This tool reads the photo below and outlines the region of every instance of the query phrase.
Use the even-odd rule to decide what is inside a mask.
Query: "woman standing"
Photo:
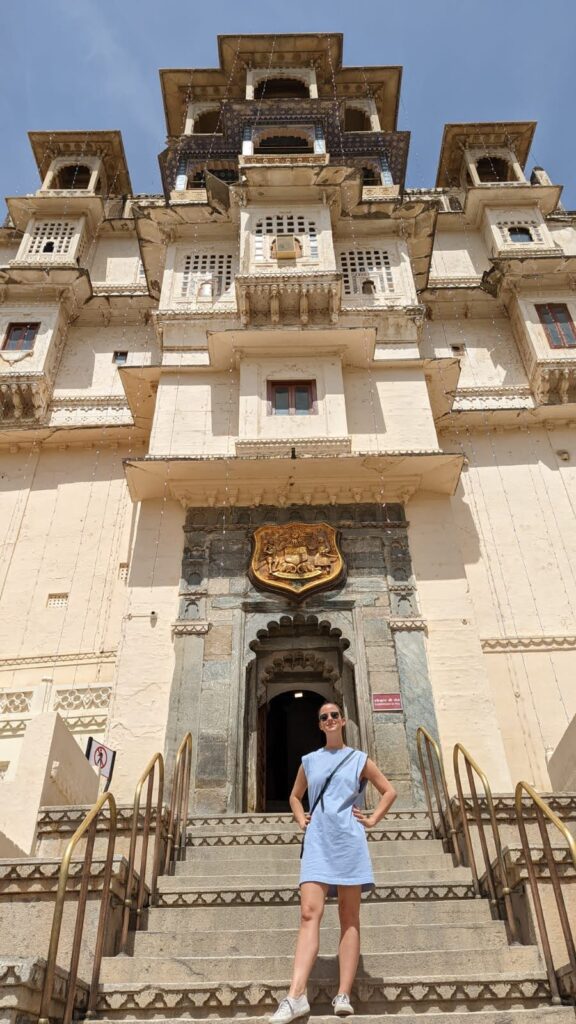
[[[379,769],[363,752],[347,747],[343,740],[344,716],[338,705],[330,702],[320,706],[319,727],[326,737],[325,746],[303,757],[290,797],[290,804],[295,819],[304,832],[300,877],[301,917],[290,990],[270,1019],[275,1024],[286,1024],[309,1013],[310,1009],[306,994],[306,985],[319,950],[319,930],[327,895],[337,895],[340,925],[338,993],[333,1001],[334,1011],[340,1017],[355,1013],[349,998],[357,968],[360,951],[359,916],[361,893],[373,887],[374,881],[365,830],[373,827],[384,817],[396,798],[396,791]],[[374,785],[381,797],[376,809],[368,816],[363,811],[363,791],[368,781]],[[311,814],[305,814],[302,799],[308,788]]]

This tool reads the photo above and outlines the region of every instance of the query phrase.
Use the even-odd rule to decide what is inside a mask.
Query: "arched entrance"
[[[302,754],[322,746],[322,737],[317,726],[317,710],[323,701],[332,700],[342,704],[347,720],[347,741],[355,747],[361,744],[353,665],[343,657],[350,643],[338,629],[312,615],[294,614],[269,623],[249,645],[256,658],[248,665],[244,731],[244,808],[249,811],[288,811],[288,797]]]

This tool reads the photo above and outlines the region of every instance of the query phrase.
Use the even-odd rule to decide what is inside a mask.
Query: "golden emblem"
[[[312,592],[333,587],[342,579],[345,569],[343,558],[338,546],[338,538],[335,529],[326,523],[306,524],[297,522],[279,526],[265,526],[255,529],[253,537],[253,550],[249,571],[250,579],[256,587],[286,594],[295,600],[300,600]]]

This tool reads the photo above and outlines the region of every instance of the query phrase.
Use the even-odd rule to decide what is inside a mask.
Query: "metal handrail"
[[[152,875],[150,883],[150,901],[152,901],[156,892],[159,871],[163,826],[164,761],[161,753],[155,753],[137,783],[134,799],[123,915],[120,945],[120,951],[124,952],[127,942],[131,915],[134,908],[136,913],[135,929],[140,928],[142,909],[144,908],[148,845],[151,822],[152,799],[157,767],[158,775],[154,848],[152,866]],[[146,801],[142,834],[142,843],[138,884],[135,905],[132,895],[139,826],[141,794],[147,780]]]
[[[172,786],[166,844],[165,858],[163,872],[167,873],[173,860],[181,851],[185,845],[191,771],[192,745],[192,737],[189,731],[184,737],[177,751]]]
[[[576,841],[566,826],[528,782],[520,781],[515,788],[515,809],[534,905],[539,932],[552,994],[552,1002],[561,1003],[558,979],[555,969],[533,861],[524,818],[523,791],[530,797],[535,808],[536,818],[543,843],[543,847],[553,889],[571,970],[576,978],[576,953],[574,936],[567,912],[561,885],[544,817],[552,823],[566,841],[576,872]]]
[[[487,776],[462,743],[456,743],[453,754],[454,773],[461,812],[463,832],[469,865],[472,871],[474,887],[477,894],[481,896],[481,889],[473,846],[471,838],[460,773],[459,754],[464,758],[472,802],[473,812],[484,860],[486,881],[490,902],[495,912],[499,911],[499,899],[496,880],[487,843],[485,830],[480,809],[474,774],[479,778],[482,784],[488,809],[501,885],[501,891],[509,933],[509,938],[512,943],[518,942],[517,928],[513,910],[505,863],[503,855],[499,829],[496,818],[491,788]]]
[[[91,1012],[95,1004],[105,935],[117,824],[117,812],[116,803],[112,793],[106,792],[101,795],[73,835],[65,850],[61,863],[41,1000],[38,1024],[49,1024],[49,1012],[53,991],[58,951],[71,859],[78,842],[88,833],[76,914],[76,920],[68,976],[68,989],[62,1024],[70,1024],[73,1013],[82,936],[98,818],[105,804],[109,805],[110,820],[97,933],[87,1011]]]
[[[457,865],[461,864],[461,858],[445,774],[443,759],[438,744],[431,735],[423,726],[419,726],[416,732],[417,748],[421,774],[424,788],[431,828],[434,838],[440,838],[450,845]],[[436,826],[432,800],[424,756],[423,744],[425,747],[431,781],[436,801],[439,826]]]

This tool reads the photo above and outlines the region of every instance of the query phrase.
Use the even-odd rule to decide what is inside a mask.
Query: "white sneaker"
[[[350,1002],[349,996],[346,994],[339,994],[331,1001],[334,1008],[334,1014],[341,1017],[353,1015],[355,1011]]]
[[[304,994],[298,997],[292,997],[288,996],[282,999],[275,1013],[269,1017],[269,1021],[275,1024],[288,1024],[298,1018],[306,1016],[310,1013],[310,1007],[306,995]]]

